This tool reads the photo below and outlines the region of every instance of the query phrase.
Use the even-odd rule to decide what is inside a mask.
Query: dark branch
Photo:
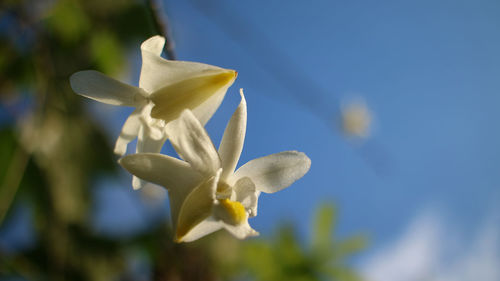
[[[164,48],[165,53],[167,58],[171,60],[175,60],[176,56],[174,50],[172,38],[170,35],[167,16],[162,12],[161,5],[160,1],[156,0],[146,0],[147,6],[152,16],[154,27],[160,36],[165,37],[166,41]]]

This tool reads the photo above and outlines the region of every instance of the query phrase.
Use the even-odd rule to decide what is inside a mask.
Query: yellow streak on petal
[[[244,207],[240,202],[236,201],[232,201],[228,199],[221,199],[219,201],[221,205],[225,210],[229,216],[231,220],[231,223],[235,225],[243,223],[246,219],[246,212]]]
[[[192,220],[185,223],[179,223],[177,227],[176,232],[174,239],[174,242],[179,243],[183,242],[183,239],[186,234],[190,231],[197,225],[204,220],[207,216],[201,216],[199,217],[192,217]],[[205,209],[203,205],[200,209]]]
[[[165,87],[151,94],[150,98],[153,101],[154,105],[150,115],[154,118],[162,119],[168,122],[178,118],[181,113],[184,109],[188,109],[192,110],[207,100],[220,89],[226,86],[230,86],[234,81],[237,75],[237,72],[233,70],[224,70],[209,74],[183,80],[177,83]]]
[[[185,235],[201,222],[207,218],[212,212],[213,203],[213,198],[212,194],[214,190],[212,188],[214,181],[218,181],[218,175],[217,177],[213,177],[201,183],[186,197],[180,210],[176,230],[174,241],[181,243]]]

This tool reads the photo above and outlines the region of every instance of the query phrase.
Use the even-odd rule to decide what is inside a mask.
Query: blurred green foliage
[[[90,222],[92,211],[92,183],[97,176],[115,172],[118,165],[102,129],[83,107],[82,98],[72,93],[68,77],[78,70],[96,69],[113,77],[127,67],[125,55],[130,47],[137,48],[143,40],[154,34],[152,12],[144,2],[131,0],[79,0],[37,1],[7,0],[0,3],[0,107],[2,111],[0,127],[0,230],[13,218],[11,212],[19,205],[28,206],[33,219],[35,241],[33,246],[9,253],[0,247],[0,279],[14,277],[24,280],[206,280],[347,280],[360,280],[346,265],[347,257],[363,248],[365,241],[359,236],[339,241],[333,238],[336,213],[332,207],[324,207],[319,210],[311,241],[306,248],[295,235],[292,226],[281,228],[274,238],[239,242],[223,232],[189,244],[173,244],[167,222],[130,238],[112,238],[96,233]],[[148,265],[147,274],[134,272],[130,262],[142,256]]]
[[[28,280],[110,280],[126,268],[123,242],[97,236],[88,224],[91,211],[91,182],[97,175],[111,172],[116,169],[115,157],[102,130],[83,108],[82,99],[71,91],[68,78],[74,72],[85,69],[95,69],[111,75],[123,70],[126,61],[123,55],[130,46],[134,46],[154,33],[147,8],[139,1],[91,1],[62,0],[58,1],[9,1],[1,3],[0,14],[1,25],[0,36],[0,100],[9,122],[1,124],[1,150],[0,220],[9,220],[9,209],[21,202],[30,206],[36,235],[35,245],[26,251],[15,253],[0,253],[0,275],[19,275]],[[29,104],[23,108],[18,104]]]
[[[351,255],[355,254],[365,248],[366,242],[365,237],[360,235],[341,240],[334,239],[334,229],[336,222],[336,212],[333,205],[323,205],[318,209],[311,235],[311,239],[306,248],[301,244],[292,226],[286,226],[281,228],[272,240],[255,240],[244,244],[245,262],[251,275],[255,276],[255,280],[264,281],[279,280],[302,281],[327,280],[352,281],[362,280],[353,270],[349,269],[347,262]]]

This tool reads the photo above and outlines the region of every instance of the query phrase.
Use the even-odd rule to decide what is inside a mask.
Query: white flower
[[[71,88],[78,94],[107,104],[125,106],[131,106],[136,108],[128,118],[123,126],[122,131],[116,142],[114,152],[119,155],[125,155],[127,144],[137,137],[138,139],[136,152],[159,152],[166,138],[163,128],[167,123],[178,118],[182,111],[187,108],[191,110],[203,125],[208,121],[217,109],[224,97],[227,90],[233,83],[237,75],[235,71],[195,62],[171,61],[162,58],[161,53],[166,39],[160,36],[154,36],[141,44],[142,65],[139,83],[139,87],[129,85],[108,77],[99,72],[91,70],[77,72],[70,77]],[[141,187],[136,181],[133,188]]]
[[[357,100],[346,103],[341,107],[341,116],[342,128],[344,133],[349,136],[361,138],[367,138],[370,134],[370,129],[372,121],[372,115],[363,99],[357,99]]]
[[[287,187],[306,173],[310,167],[310,159],[303,153],[295,151],[287,151],[252,160],[235,171],[243,146],[246,129],[247,112],[245,99],[241,91],[242,100],[227,126],[218,151],[216,150],[207,133],[189,109],[185,110],[178,120],[167,125],[166,131],[174,148],[184,161],[165,155],[148,153],[129,155],[119,160],[120,164],[131,173],[145,180],[164,186],[169,192],[172,219],[175,227],[175,241],[180,242],[192,241],[222,228],[241,239],[259,234],[248,224],[248,218],[257,215],[257,199],[261,192],[273,193]]]

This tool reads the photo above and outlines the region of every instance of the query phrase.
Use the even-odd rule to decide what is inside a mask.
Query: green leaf
[[[318,210],[315,217],[313,231],[313,238],[312,243],[313,249],[327,249],[331,248],[333,236],[337,219],[337,212],[335,206],[331,204],[323,204]]]
[[[364,249],[367,245],[368,243],[367,238],[363,235],[354,235],[356,236],[349,237],[342,241],[337,244],[337,252],[339,256],[349,256],[353,254],[357,253]]]
[[[3,183],[8,170],[9,164],[11,163],[12,157],[17,146],[15,138],[14,133],[11,129],[2,129],[0,132],[0,183]]]
[[[95,61],[96,66],[104,73],[114,73],[123,68],[124,62],[123,57],[124,59],[122,48],[117,39],[111,32],[101,31],[91,37],[91,52]]]
[[[90,22],[86,14],[77,1],[67,0],[60,0],[54,6],[46,21],[47,25],[55,34],[62,41],[66,43],[73,43],[80,39],[90,27]]]

